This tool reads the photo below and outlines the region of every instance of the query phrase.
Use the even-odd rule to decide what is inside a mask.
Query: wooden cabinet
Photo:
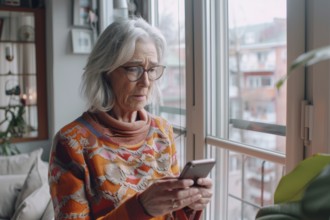
[[[24,111],[23,118],[25,122],[24,130],[20,136],[14,138],[14,142],[18,142],[47,139],[48,135],[47,102],[46,72],[45,31],[45,8],[39,8],[35,9],[29,8],[17,8],[0,6],[0,124],[0,132],[8,127],[8,122],[2,122],[11,115],[5,110],[10,108],[14,113],[18,111],[21,106]]]

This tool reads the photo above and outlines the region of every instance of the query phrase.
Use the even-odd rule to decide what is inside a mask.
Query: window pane
[[[260,148],[267,151],[272,159],[275,152],[285,153],[286,115],[286,88],[277,91],[275,84],[280,78],[286,74],[287,62],[286,53],[286,0],[226,0],[214,2],[209,0],[207,9],[210,13],[205,12],[208,16],[208,21],[206,41],[207,48],[206,55],[206,97],[207,107],[206,112],[207,134],[207,142],[221,138],[224,144],[229,139],[228,146],[222,146],[221,141],[215,146],[207,146],[207,156],[217,160],[216,169],[213,170],[212,176],[215,191],[213,200],[208,213],[212,220],[212,214],[220,210],[221,219],[240,220],[255,219],[255,215],[259,208],[266,205],[272,204],[274,192],[279,180],[283,174],[284,165],[275,163],[262,158],[266,155],[258,154]],[[244,151],[249,148],[256,151]],[[242,152],[250,152],[248,155]]]
[[[230,124],[229,129],[229,139],[235,141],[263,148],[274,151],[285,152],[285,130],[283,134],[278,130],[285,129],[286,117],[286,92],[284,87],[278,92],[275,86],[276,81],[286,74],[286,0],[271,0],[267,1],[257,0],[246,1],[242,0],[229,0],[228,23],[229,72],[229,115],[230,119],[236,119],[234,122],[247,123],[246,127],[242,127],[234,123]],[[264,123],[280,133],[282,135],[264,134],[259,132],[268,132],[254,122]]]
[[[228,176],[228,199],[229,203],[228,210],[228,216],[233,216],[239,209],[241,214],[247,219],[254,219],[255,216],[260,207],[267,205],[273,204],[273,194],[276,188],[277,184],[283,173],[283,167],[265,160],[247,156],[233,152],[229,152]],[[235,219],[241,219],[240,217]]]
[[[161,108],[161,115],[165,117],[173,123],[174,125],[185,126],[185,111],[184,113],[185,105],[185,51],[184,6],[184,0],[168,0],[166,1],[158,1],[158,25],[167,40],[168,46],[165,63],[166,67],[166,72],[160,82],[163,99],[163,105],[168,108]]]
[[[211,177],[214,183],[215,191],[214,197],[207,214],[211,217],[220,210],[220,205],[227,199],[227,217],[224,219],[233,220],[254,220],[257,212],[261,207],[273,204],[274,194],[275,190],[280,179],[284,173],[284,166],[265,160],[249,156],[232,151],[224,150],[218,147],[208,146],[207,149],[207,158],[217,158],[217,163],[215,169],[212,170]],[[221,195],[221,190],[224,186],[228,186],[228,190],[225,190],[226,194]],[[227,164],[221,163],[220,162],[225,154],[227,158]],[[226,178],[221,177],[221,172],[227,174]],[[218,219],[213,217],[208,219]]]
[[[160,105],[156,107],[157,114],[165,118],[175,127],[176,143],[178,152],[178,156],[181,164],[184,164],[185,140],[184,130],[186,125],[186,116],[185,109],[186,104],[185,69],[185,39],[184,0],[168,0],[166,1],[157,1],[158,7],[157,14],[158,26],[166,38],[168,46],[168,50],[165,56],[164,66],[166,65],[165,73],[158,82],[161,89],[162,99]]]

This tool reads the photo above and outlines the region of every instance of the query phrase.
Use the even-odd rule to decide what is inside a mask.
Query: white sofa
[[[48,163],[41,160],[42,149],[39,149],[32,152],[11,156],[0,156],[0,220],[4,219],[19,220],[50,220],[54,219],[54,211],[50,196],[47,176],[48,174]]]

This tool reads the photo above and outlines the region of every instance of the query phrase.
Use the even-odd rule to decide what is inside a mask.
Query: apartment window
[[[168,48],[165,61],[166,71],[162,78],[158,81],[161,88],[162,99],[158,106],[155,107],[157,114],[165,118],[173,125],[175,134],[176,143],[180,164],[182,167],[185,162],[185,154],[186,150],[185,145],[186,139],[185,135],[186,119],[186,59],[185,55],[186,51],[185,44],[185,16],[184,0],[168,0],[166,1],[153,1],[153,8],[155,16],[153,22],[162,32],[166,39],[167,40]]]
[[[194,123],[187,127],[187,143],[193,138],[195,157],[209,157],[216,158],[217,164],[211,175],[215,187],[213,200],[205,214],[205,219],[253,220],[260,207],[271,204],[273,200],[273,194],[279,180],[285,172],[286,142],[286,91],[277,92],[273,85],[275,81],[286,74],[287,61],[283,56],[287,49],[286,44],[286,27],[287,23],[286,12],[286,0],[264,1],[220,0],[222,1],[194,1],[185,7],[192,10],[190,16],[186,14],[186,19],[192,19],[191,27],[185,27],[194,32],[192,42],[195,53],[187,59],[187,70],[192,64],[194,73],[193,77],[187,76],[187,88],[192,82],[193,92],[192,103],[188,102],[187,121],[191,118],[205,118],[199,125],[204,125],[203,130],[196,128]],[[188,48],[191,34],[186,32]],[[206,147],[202,152],[199,148],[206,142]],[[202,101],[197,100],[202,92]],[[186,93],[188,101],[190,94]]]
[[[244,86],[247,88],[254,89],[258,88],[263,87],[273,86],[273,82],[272,84],[273,79],[272,75],[267,76],[259,75],[256,75],[252,76],[247,76],[246,78],[246,82]]]

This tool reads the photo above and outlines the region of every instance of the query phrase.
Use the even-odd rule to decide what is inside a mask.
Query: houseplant
[[[16,137],[22,137],[25,131],[26,125],[26,123],[23,116],[24,116],[25,110],[25,103],[23,99],[21,99],[21,103],[18,105],[11,105],[10,103],[2,110],[6,111],[4,113],[4,119],[0,122],[0,126],[3,125],[7,124],[6,128],[2,131],[0,129],[0,155],[12,155],[20,153],[15,144],[12,143],[12,139]]]
[[[330,154],[317,154],[299,163],[294,170],[282,178],[276,189],[274,197],[274,204],[276,205],[261,208],[256,216],[256,220],[330,220]],[[330,46],[319,48],[303,54],[298,57],[291,65],[287,75],[278,81],[276,85],[277,89],[280,89],[283,84],[291,75],[296,68],[303,66],[309,66],[330,58]]]
[[[330,46],[326,46],[308,52],[301,55],[296,59],[293,62],[290,66],[289,69],[288,73],[276,83],[276,84],[277,89],[281,89],[280,88],[284,83],[291,75],[294,71],[296,69],[299,67],[305,66],[309,66],[325,60],[330,59]]]
[[[287,175],[283,177],[277,187],[274,198],[275,205],[264,207],[260,209],[256,216],[256,220],[329,220],[330,214],[330,192],[329,188],[330,184],[330,155],[319,154],[306,159],[298,164],[298,166],[291,172]]]

